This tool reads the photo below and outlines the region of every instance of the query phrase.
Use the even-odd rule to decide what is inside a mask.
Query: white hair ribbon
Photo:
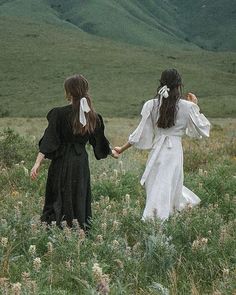
[[[88,104],[87,99],[84,97],[80,99],[80,123],[82,124],[83,128],[86,124],[87,123],[85,113],[86,113],[90,112],[90,108]]]
[[[159,96],[160,94],[160,99],[159,108],[161,107],[163,99],[163,97],[166,98],[170,97],[169,96],[168,90],[169,91],[170,89],[166,86],[168,85],[164,85],[158,92]]]
[[[166,86],[168,85],[164,85],[158,92],[158,93],[162,99],[162,97],[167,98],[168,98],[169,94],[168,92],[170,89]]]

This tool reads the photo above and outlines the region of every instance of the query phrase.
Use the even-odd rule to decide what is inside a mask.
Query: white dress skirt
[[[129,143],[139,149],[151,149],[145,169],[141,179],[141,184],[146,186],[146,203],[142,220],[157,218],[164,220],[176,211],[180,211],[189,204],[193,206],[200,202],[200,198],[183,185],[183,161],[182,138],[185,134],[191,137],[209,137],[210,127],[210,123],[204,115],[199,112],[199,107],[194,103],[184,100],[179,100],[175,126],[166,129],[158,128],[156,124],[158,116],[158,103],[157,99],[152,99],[145,103],[141,112],[142,118],[137,128],[129,137]]]

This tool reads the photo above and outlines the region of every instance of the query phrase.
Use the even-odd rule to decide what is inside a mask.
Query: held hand
[[[117,152],[114,148],[112,151],[112,155],[111,156],[116,159],[120,158],[119,157],[119,153],[117,153]]]
[[[194,94],[189,92],[187,95],[187,100],[192,102],[196,104],[198,103],[198,99],[197,98]]]
[[[121,147],[115,147],[114,150],[119,154],[121,154],[123,152]]]
[[[32,180],[35,180],[37,177],[39,172],[40,164],[39,163],[35,163],[32,169],[31,170],[30,176]]]

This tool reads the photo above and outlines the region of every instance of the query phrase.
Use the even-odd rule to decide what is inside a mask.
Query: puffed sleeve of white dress
[[[138,126],[134,131],[129,137],[128,142],[135,147],[139,149],[151,149],[152,147],[154,134],[154,130],[153,121],[151,116],[151,112],[153,108],[153,100],[148,100],[144,105],[142,109],[141,114],[142,118]]]
[[[190,109],[188,122],[186,132],[187,135],[191,137],[196,137],[200,138],[205,137],[209,137],[210,131],[210,127],[211,125],[207,118],[201,113],[199,108],[197,104],[191,103]]]

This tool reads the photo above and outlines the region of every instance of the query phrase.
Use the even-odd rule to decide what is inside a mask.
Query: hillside
[[[169,44],[161,33],[159,45],[154,48],[150,46],[135,46],[127,43],[114,41],[84,32],[84,26],[80,28],[67,20],[69,16],[60,12],[47,1],[18,0],[6,1],[0,0],[0,31],[1,45],[0,62],[1,66],[0,79],[0,116],[45,116],[48,110],[56,105],[65,103],[64,99],[63,82],[66,77],[77,72],[83,73],[90,80],[91,92],[97,110],[108,117],[119,116],[136,116],[139,112],[143,101],[152,97],[155,93],[161,71],[166,68],[175,67],[182,73],[186,92],[190,90],[198,95],[202,110],[212,117],[231,117],[236,116],[235,89],[235,67],[236,53],[230,53],[205,51],[193,45],[189,46],[187,42],[181,43],[174,33],[174,29],[164,36],[173,37]],[[66,1],[68,7],[77,15],[73,5],[76,1]],[[82,7],[86,8],[87,1],[83,1]],[[118,5],[125,4],[121,0]],[[83,14],[87,17],[86,9]],[[54,5],[59,5],[56,0]],[[157,2],[150,1],[153,5]],[[138,3],[142,7],[142,1]],[[113,14],[112,20],[116,19]],[[147,8],[151,11],[152,7]],[[59,8],[63,11],[63,7]]]
[[[47,0],[53,10],[58,11],[60,18],[72,23],[87,32],[92,34],[138,45],[143,45],[156,47],[166,43],[170,45],[184,45],[189,47],[193,44],[209,50],[236,50],[236,2],[219,0],[213,1],[199,0],[201,1],[187,0],[171,0],[167,1],[157,0],[153,1],[139,0],[95,0],[91,1],[75,0],[63,1],[65,0]]]

